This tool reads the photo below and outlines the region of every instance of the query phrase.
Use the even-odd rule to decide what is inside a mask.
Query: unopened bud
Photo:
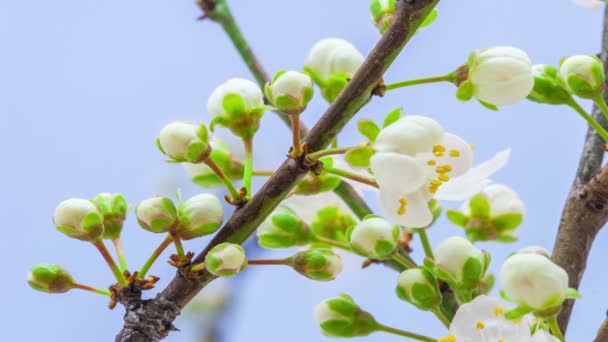
[[[63,293],[72,289],[74,285],[74,280],[68,272],[59,265],[45,264],[40,264],[31,268],[28,277],[28,282],[31,287],[36,290],[48,293]]]
[[[329,281],[334,279],[342,270],[342,259],[329,248],[314,248],[309,250],[299,252],[289,259],[290,264],[296,271],[304,276],[313,280],[324,281]]]
[[[383,260],[391,257],[397,246],[400,230],[398,226],[378,217],[371,217],[359,222],[349,234],[349,239],[351,247],[356,253],[369,258],[377,260]]]
[[[165,233],[176,227],[177,221],[177,214],[176,209],[172,201],[168,198],[160,196],[155,196],[148,199],[141,201],[137,206],[135,210],[136,216],[141,227],[153,233]]]
[[[604,89],[605,78],[603,64],[596,56],[590,55],[578,55],[569,57],[562,61],[559,72],[560,80],[571,93],[582,98],[592,99],[601,94]]]
[[[322,302],[315,307],[314,314],[316,320],[323,334],[330,337],[343,337],[347,338],[354,337],[366,336],[378,330],[378,323],[371,314],[361,309],[350,296],[344,294],[328,299]]]
[[[228,277],[235,275],[243,270],[248,264],[244,249],[240,245],[229,243],[221,243],[210,250],[205,258],[205,266],[208,271],[215,276]]]
[[[478,284],[485,274],[489,263],[489,256],[477,248],[470,242],[466,239],[459,237],[451,237],[442,242],[437,248],[434,254],[434,261],[435,265],[433,272],[437,277],[450,284],[453,288],[466,290],[474,288]]]
[[[310,243],[312,235],[309,227],[297,216],[295,212],[285,206],[279,206],[259,227],[257,230],[258,241],[261,246],[265,248],[286,248],[296,246],[301,246]]]
[[[209,194],[199,194],[188,199],[180,203],[177,213],[179,222],[177,230],[179,237],[184,240],[188,240],[204,236],[216,232],[223,222],[223,207],[221,202],[216,196]]]
[[[85,241],[92,241],[96,240],[102,236],[104,229],[103,222],[103,218],[97,207],[90,200],[73,198],[64,201],[59,204],[55,210],[53,218],[53,222],[58,230],[70,237]]]
[[[120,236],[126,216],[128,208],[125,198],[120,194],[100,193],[94,198],[92,200],[102,214],[103,218],[104,231],[102,237],[104,239],[115,239]]]
[[[312,79],[306,74],[295,71],[281,71],[275,75],[272,81],[265,86],[265,91],[266,95],[275,108],[286,114],[299,114],[304,111],[307,105],[312,98],[314,93],[314,88]]]

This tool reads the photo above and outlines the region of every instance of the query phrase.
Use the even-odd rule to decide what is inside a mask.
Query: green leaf
[[[371,120],[367,119],[363,119],[358,122],[358,128],[359,132],[371,142],[375,141],[380,131],[380,128]]]
[[[383,128],[387,127],[401,118],[402,114],[402,108],[397,108],[391,111],[385,116],[383,124]]]
[[[345,155],[345,159],[352,167],[361,168],[368,168],[370,165],[370,158],[374,155],[375,151],[372,147],[368,146],[364,146],[360,147],[357,147],[348,151]]]
[[[459,211],[452,209],[448,209],[446,212],[446,217],[447,217],[449,221],[458,226],[462,227],[466,227],[467,224],[469,220],[469,217],[463,213]]]
[[[523,220],[523,215],[518,213],[507,213],[505,214],[499,215],[492,218],[491,221],[492,225],[500,232],[504,232],[509,231],[515,229],[520,226]]]
[[[477,217],[484,218],[489,216],[491,208],[489,203],[486,197],[482,194],[477,194],[470,199],[469,204],[471,215],[471,217]]]

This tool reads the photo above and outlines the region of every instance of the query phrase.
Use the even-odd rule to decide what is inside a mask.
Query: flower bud
[[[104,231],[102,237],[104,239],[115,239],[120,236],[126,216],[128,208],[125,198],[120,194],[100,193],[92,200],[102,214],[103,218]]]
[[[469,58],[469,79],[460,84],[457,96],[462,100],[467,100],[474,96],[483,103],[498,107],[510,105],[526,98],[534,86],[534,79],[530,59],[524,51],[513,47],[493,47],[472,52]]]
[[[349,232],[349,239],[351,248],[357,253],[366,257],[377,260],[382,260],[390,258],[397,246],[400,230],[398,226],[378,217],[372,217],[363,220],[356,225],[353,230]]]
[[[376,27],[382,35],[384,33],[390,24],[394,15],[395,5],[395,0],[372,0],[370,4],[370,9],[374,23]]]
[[[180,162],[186,162],[199,163],[203,161],[209,156],[210,150],[208,133],[205,125],[198,125],[182,122],[173,122],[163,127],[157,141],[157,145],[163,154],[175,161]]]
[[[326,300],[320,303],[315,307],[314,314],[316,320],[323,334],[330,337],[343,337],[347,338],[354,337],[366,336],[378,330],[378,324],[371,314],[360,309],[350,296],[342,294]]]
[[[517,251],[516,253],[529,253],[536,254],[550,258],[551,256],[550,252],[545,248],[540,246],[528,246]]]
[[[341,257],[328,248],[314,248],[309,250],[299,252],[289,259],[290,264],[296,271],[304,276],[313,280],[324,281],[329,281],[335,279],[336,276],[341,273],[343,264]]]
[[[568,274],[560,267],[545,256],[533,253],[517,253],[512,255],[506,260],[502,266],[500,274],[502,288],[509,300],[521,306],[528,307],[538,312],[558,310],[567,296],[568,284]]]
[[[590,55],[578,55],[569,57],[562,61],[560,65],[559,76],[561,81],[571,93],[582,98],[592,99],[600,95],[604,88],[604,84],[605,80],[603,64],[596,56]]]
[[[136,216],[141,227],[144,229],[154,233],[164,233],[169,231],[174,228],[177,223],[177,214],[176,209],[172,201],[168,198],[160,196],[155,196],[148,199],[141,201],[137,206],[135,210]]]
[[[232,154],[228,145],[220,141],[214,137],[210,142],[211,155],[209,156],[222,171],[228,177],[233,181],[242,179],[244,171],[244,165],[242,161],[237,158]],[[182,163],[187,173],[191,176],[194,183],[206,188],[220,186],[224,186],[224,183],[218,178],[216,173],[207,165],[203,163]]]
[[[90,200],[73,198],[64,201],[59,204],[55,210],[53,218],[53,222],[58,230],[70,237],[85,241],[92,241],[96,240],[102,236],[104,229],[103,222],[103,218],[97,207]]]
[[[351,213],[342,211],[339,206],[328,206],[317,211],[317,217],[311,224],[311,229],[314,235],[332,240],[343,242],[348,242],[347,233],[349,229],[356,225],[357,222]]]
[[[267,97],[276,109],[286,114],[299,114],[304,111],[307,105],[312,98],[314,91],[312,79],[306,74],[295,71],[281,71],[275,75],[272,81],[265,86],[265,93]]]
[[[184,240],[188,240],[204,236],[216,232],[223,222],[223,207],[221,201],[215,196],[211,194],[199,194],[188,199],[180,204],[177,211],[178,219],[178,226],[177,231],[180,238]]]
[[[566,104],[572,100],[572,98],[568,90],[563,87],[558,78],[558,70],[554,66],[538,64],[532,67],[534,79],[534,85],[533,89],[528,96],[528,99],[535,102],[558,105],[559,104]]]
[[[265,248],[286,248],[296,246],[301,246],[310,243],[311,239],[311,231],[307,224],[302,221],[292,210],[285,206],[280,206],[257,228],[258,243]]]
[[[214,118],[211,124],[211,130],[217,124],[230,129],[236,135],[242,138],[252,137],[259,128],[261,118],[263,114],[268,108],[264,103],[263,95],[259,86],[253,82],[245,79],[237,78],[232,78],[216,88],[210,96],[208,100],[207,107],[209,112]]]
[[[225,242],[213,247],[208,253],[205,258],[205,264],[207,271],[216,276],[227,277],[233,276],[242,271],[246,267],[248,262],[243,248],[239,245]]]
[[[431,310],[436,308],[441,302],[442,298],[438,283],[435,277],[427,270],[423,268],[414,268],[403,271],[398,278],[398,283],[396,288],[396,292],[399,298],[412,304],[422,310]]]
[[[59,265],[45,264],[40,264],[31,268],[28,277],[28,284],[34,289],[42,292],[51,293],[63,293],[72,289],[75,282],[69,273]]]
[[[451,237],[442,242],[437,248],[434,254],[434,260],[435,266],[433,270],[434,274],[442,280],[450,284],[453,288],[467,290],[475,287],[483,277],[489,263],[489,256],[478,249],[470,242],[466,239],[459,237]]]
[[[349,42],[341,39],[333,38],[328,38],[320,41],[315,44],[309,53],[304,69],[321,89],[322,95],[329,103],[333,102],[364,61],[363,55]]]

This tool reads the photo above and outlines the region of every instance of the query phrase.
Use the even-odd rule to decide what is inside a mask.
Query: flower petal
[[[396,152],[401,154],[412,155],[419,153],[431,151],[433,146],[440,143],[443,137],[443,129],[436,121],[428,117],[411,115],[402,118],[385,128],[381,131],[376,140],[374,147],[378,152]]]
[[[389,152],[387,153],[378,153],[371,157],[371,167],[381,192],[386,189],[403,194],[411,193],[419,189],[426,182],[426,169],[414,158],[409,156],[396,153]]]
[[[422,193],[418,192],[407,194],[393,191],[389,188],[384,191],[381,187],[379,195],[381,207],[386,217],[394,223],[410,227],[426,227],[432,222],[433,218],[431,210],[429,209],[428,202]]]

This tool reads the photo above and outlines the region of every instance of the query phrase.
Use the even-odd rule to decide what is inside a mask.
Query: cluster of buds
[[[511,233],[521,224],[525,212],[525,208],[523,202],[519,198],[516,192],[504,185],[496,184],[492,184],[485,187],[481,193],[475,195],[463,204],[459,211],[455,210],[448,210],[447,215],[448,219],[455,224],[465,229],[467,237],[471,242],[492,240],[500,242],[513,242],[518,239]]]

